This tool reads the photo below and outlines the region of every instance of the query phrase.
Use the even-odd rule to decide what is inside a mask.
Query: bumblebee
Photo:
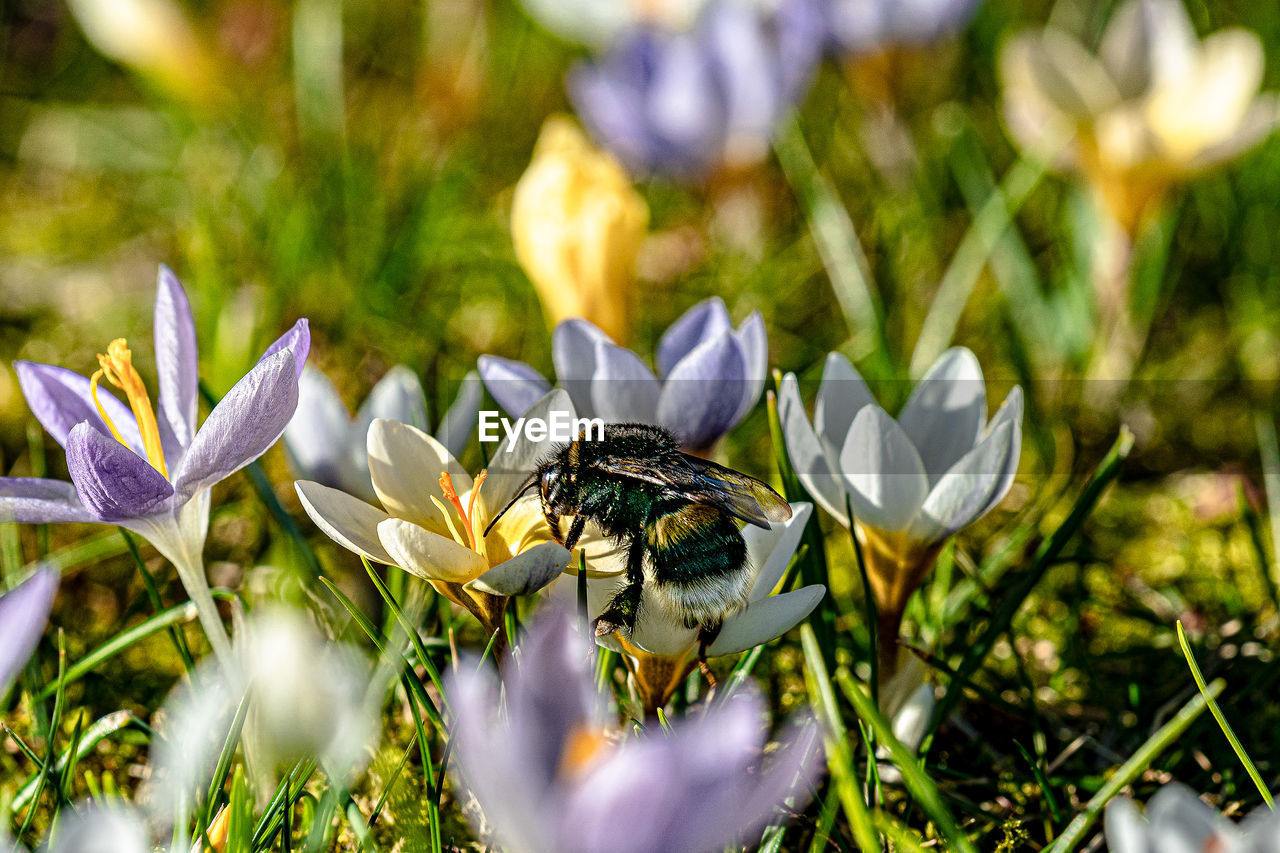
[[[593,624],[596,636],[631,632],[637,620],[646,584],[660,604],[690,628],[698,627],[703,648],[715,638],[724,619],[746,605],[751,578],[746,544],[737,524],[739,520],[764,528],[792,517],[790,505],[764,482],[680,451],[673,434],[659,427],[640,424],[607,424],[602,440],[588,441],[580,437],[541,461],[498,517],[530,490],[538,488],[542,512],[557,541],[572,551],[589,521],[627,553],[626,581]],[[561,532],[561,518],[573,516],[566,535]]]

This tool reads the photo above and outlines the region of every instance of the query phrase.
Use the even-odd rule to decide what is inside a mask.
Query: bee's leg
[[[579,515],[574,518],[567,535],[562,543],[566,549],[572,551],[576,545],[582,534],[587,520],[585,516]]]
[[[552,507],[548,502],[545,496],[541,496],[540,499],[544,518],[550,529],[555,540],[560,544],[564,544],[564,540],[561,533],[560,526],[560,516]]]
[[[594,621],[595,636],[606,636],[620,630],[629,634],[635,623],[640,607],[643,589],[643,572],[644,544],[637,538],[631,541],[626,571],[627,582],[611,599],[605,611]]]
[[[707,649],[715,640],[718,636],[722,628],[723,623],[719,623],[713,626],[704,625],[700,626],[698,636],[698,658],[701,663],[705,663]]]

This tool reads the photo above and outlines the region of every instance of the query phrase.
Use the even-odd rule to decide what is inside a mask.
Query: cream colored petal
[[[742,529],[742,534],[747,543],[749,560],[757,572],[749,596],[752,601],[767,597],[782,578],[796,551],[813,508],[812,504],[805,502],[792,503],[792,517],[786,522],[771,525],[769,531],[750,525]]]
[[[775,639],[799,623],[818,605],[827,590],[821,585],[811,585],[792,592],[768,597],[752,602],[745,608],[727,619],[715,640],[707,649],[708,656],[718,656],[738,653]]]
[[[390,515],[410,521],[426,529],[442,533],[446,531],[443,519],[430,498],[444,499],[439,483],[442,472],[449,472],[455,490],[461,495],[472,488],[472,479],[442,444],[421,430],[399,422],[380,418],[370,424],[367,439],[370,472],[375,490],[384,507]]]
[[[1094,138],[1099,164],[1103,170],[1109,173],[1124,172],[1154,162],[1159,155],[1159,141],[1149,128],[1143,104],[1134,103],[1122,105],[1101,115],[1094,125]]]
[[[1235,133],[1230,139],[1202,151],[1187,164],[1188,171],[1193,173],[1209,169],[1240,156],[1275,131],[1280,124],[1280,95],[1265,92],[1257,97]]]
[[[455,541],[398,518],[389,518],[378,524],[377,530],[380,541],[395,565],[424,579],[460,583],[467,583],[480,575],[490,567],[476,552],[459,544]]]
[[[1129,0],[1114,13],[1108,23],[1099,48],[1101,58],[1122,96],[1126,98],[1139,97],[1158,82],[1182,73],[1194,63],[1198,49],[1198,40],[1181,0]]]
[[[468,584],[470,588],[495,595],[510,596],[531,594],[543,588],[565,570],[570,559],[570,553],[557,543],[547,542],[524,551],[503,563],[492,568]]]
[[[1076,132],[1076,123],[1048,98],[1038,85],[1032,70],[1032,53],[1038,49],[1038,40],[1031,36],[1025,35],[1008,40],[1000,52],[999,67],[1002,90],[1002,115],[1006,128],[1018,147],[1031,156],[1054,164],[1057,168],[1066,169],[1072,166],[1072,156],[1066,153]]]
[[[344,492],[310,481],[296,481],[295,487],[305,511],[322,531],[340,545],[375,562],[390,565],[393,561],[379,540],[378,525],[389,517],[384,512]]]
[[[1205,38],[1199,60],[1186,75],[1169,81],[1153,93],[1146,110],[1148,123],[1168,156],[1175,161],[1188,162],[1203,150],[1219,145],[1235,136],[1246,116],[1261,84],[1265,61],[1261,42],[1255,34],[1243,29],[1224,29]]]
[[[1121,99],[1107,71],[1079,40],[1067,32],[1049,27],[1022,49],[1021,66],[1008,69],[1029,75],[1025,81],[1012,81],[1005,75],[1006,82],[1029,83],[1051,104],[1066,115],[1078,120],[1086,120],[1113,106]]]

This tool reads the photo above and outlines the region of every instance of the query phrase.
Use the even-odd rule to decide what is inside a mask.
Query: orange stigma
[[[168,475],[156,417],[143,381],[132,364],[131,353],[124,338],[112,340],[108,346],[106,354],[97,354],[100,367],[91,377],[90,391],[99,414],[114,437],[123,444],[128,445],[98,399],[98,386],[103,376],[114,386],[124,392],[135,417],[147,459],[152,466],[167,479]]]
[[[465,509],[461,500],[452,483],[450,474],[446,471],[441,473],[439,484],[444,497],[456,510],[464,526],[471,549],[478,551],[477,545],[478,537],[473,520],[475,504],[479,489],[487,475],[487,471],[480,471],[475,480],[468,501],[468,505]]]

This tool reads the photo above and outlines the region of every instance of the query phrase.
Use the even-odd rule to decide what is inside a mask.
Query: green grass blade
[[[1212,715],[1229,742],[1233,750],[1269,808],[1274,810],[1275,804],[1271,794],[1265,785],[1254,763],[1244,749],[1213,697],[1209,694],[1202,674],[1196,662],[1185,633],[1181,620],[1176,623],[1177,634],[1182,651],[1194,680]]]
[[[977,281],[989,258],[1013,222],[1013,217],[1030,195],[1046,172],[1046,164],[1021,158],[1009,169],[997,190],[993,191],[965,234],[940,282],[922,326],[910,361],[910,374],[914,377],[922,376],[927,369],[950,344],[961,315]]]
[[[1147,740],[1107,781],[1045,851],[1045,853],[1067,853],[1075,848],[1098,819],[1109,801],[1141,774],[1162,751],[1180,738],[1187,729],[1207,707],[1206,697],[1215,697],[1225,688],[1225,682],[1219,679],[1210,684],[1204,694],[1197,694],[1168,722]]]
[[[874,281],[869,264],[852,222],[830,182],[823,176],[813,158],[798,122],[793,117],[785,122],[774,145],[779,162],[804,211],[809,229],[829,278],[834,294],[848,325],[852,349],[857,359],[876,352],[884,352],[879,300],[874,288]]]
[[[174,625],[193,621],[198,617],[195,604],[188,601],[161,612],[118,634],[80,659],[64,672],[64,684],[71,684],[93,671],[104,662],[153,635]],[[43,701],[53,695],[59,687],[56,680],[44,686],[34,697],[38,701]]]
[[[935,824],[951,849],[964,853],[977,853],[976,849],[964,833],[944,802],[936,786],[925,771],[918,757],[897,738],[888,719],[880,712],[870,694],[864,691],[847,670],[842,670],[836,674],[836,680],[842,691],[864,723],[870,727],[878,744],[888,749],[893,762],[901,772],[905,786]]]
[[[958,702],[962,690],[983,663],[998,639],[1007,631],[1026,598],[1078,530],[1097,503],[1106,489],[1119,475],[1121,466],[1133,447],[1134,436],[1126,427],[1122,427],[1120,434],[1074,503],[1066,518],[1040,546],[1028,568],[1010,582],[1008,592],[1002,599],[982,635],[971,645],[931,717],[921,755],[927,754],[933,733]]]
[[[862,796],[850,746],[850,740],[840,714],[828,672],[811,625],[805,624],[801,626],[801,642],[807,666],[805,676],[811,703],[823,725],[825,749],[832,781],[859,848],[866,853],[883,849],[875,829],[871,811]]]

